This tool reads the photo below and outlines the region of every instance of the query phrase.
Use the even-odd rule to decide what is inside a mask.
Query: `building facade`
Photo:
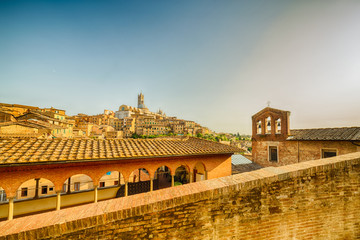
[[[13,139],[4,139],[0,141],[0,219],[12,219],[14,215],[19,216],[35,212],[61,208],[91,202],[156,190],[163,188],[231,175],[231,155],[239,149],[210,141],[186,137],[171,137],[173,138],[150,139],[114,139],[110,140],[76,139],[29,139],[25,140]]]
[[[278,166],[285,165],[312,160],[340,155],[360,151],[360,127],[333,128],[313,129],[302,129],[290,130],[290,112],[268,107],[252,116],[252,158],[254,162],[263,166]]]

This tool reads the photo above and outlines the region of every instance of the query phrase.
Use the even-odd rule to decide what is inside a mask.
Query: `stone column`
[[[205,180],[208,180],[208,173],[205,169]]]
[[[128,183],[129,182],[125,181],[125,196],[128,196]]]
[[[97,203],[98,201],[98,187],[96,184],[94,187],[94,202]]]
[[[8,206],[9,204],[8,213],[8,220],[12,220],[13,219],[14,209],[14,197],[10,197],[9,199],[9,203]]]
[[[150,181],[150,192],[154,191],[153,190],[153,178],[151,178]]]
[[[56,194],[57,194],[56,203],[56,210],[60,210],[61,206],[61,194],[60,196],[61,192],[62,191],[57,191]]]
[[[190,178],[190,183],[192,183],[194,179],[193,178],[193,172],[189,172]]]
[[[172,175],[171,176],[171,186],[174,187],[174,177],[176,176]]]
[[[36,178],[35,181],[36,181],[35,194],[34,199],[37,199],[39,196],[39,182],[40,178]]]

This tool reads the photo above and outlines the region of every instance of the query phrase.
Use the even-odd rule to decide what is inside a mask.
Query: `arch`
[[[266,134],[271,134],[271,118],[269,115],[265,120],[265,128]]]
[[[262,134],[261,125],[262,125],[262,121],[260,120],[259,122],[258,120],[256,124],[257,128],[257,134]]]
[[[276,119],[275,123],[276,121],[276,132],[275,130],[276,134],[280,134],[281,132],[281,127],[282,129],[281,122],[281,118],[277,118],[279,119]]]
[[[131,173],[128,180],[128,195],[132,195],[145,192],[149,192],[151,189],[151,180],[150,175],[148,170],[144,168],[138,168]]]
[[[201,181],[206,180],[207,176],[206,175],[206,169],[205,164],[204,164],[201,162],[197,162],[194,167],[193,171],[194,177],[193,175],[194,182],[198,182]]]
[[[138,168],[131,172],[130,176],[129,174],[128,182],[134,183],[136,182],[149,181],[150,179],[150,174],[148,170],[144,168]]]
[[[5,188],[4,190],[1,186],[0,188],[0,203],[9,201],[7,199],[7,197],[6,193]]]
[[[35,199],[46,196],[54,195],[56,194],[55,187],[54,183],[51,181],[45,178],[34,178],[26,181],[21,184],[17,189],[15,197],[17,200],[28,199],[34,198]]]
[[[186,165],[180,165],[180,166],[176,168],[175,173],[174,179],[175,183],[174,184],[175,186],[189,183],[190,182],[190,178],[189,169]]]
[[[92,178],[85,174],[76,174],[69,177],[69,178],[65,180],[63,184],[62,191],[64,193],[78,192],[85,191],[89,190],[94,189],[94,184]]]
[[[170,168],[165,165],[158,167],[154,173],[153,186],[154,184],[154,190],[166,188],[171,187],[172,183],[172,179],[171,172]]]
[[[107,171],[99,180],[99,188],[117,186],[124,185],[125,183],[125,179],[122,173],[118,171]]]

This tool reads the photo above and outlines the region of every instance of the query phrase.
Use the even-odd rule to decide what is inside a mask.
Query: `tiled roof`
[[[290,130],[290,136],[286,139],[289,140],[323,140],[346,141],[360,141],[360,127],[346,127],[342,128],[332,128],[310,129],[300,129]]]
[[[10,139],[6,139],[0,140],[0,165],[5,164],[21,164],[41,162],[41,163],[61,161],[80,161],[103,160],[113,160],[118,159],[150,157],[195,155],[216,154],[232,153],[240,151],[240,149],[218,143],[196,138],[172,138],[150,139],[114,139],[110,140],[64,139],[32,139],[28,140]]]
[[[43,113],[38,112],[34,111],[30,111],[20,116],[16,117],[16,119],[20,120],[27,119],[30,117],[28,116],[33,116],[34,118],[43,120],[48,121],[59,122],[68,124],[68,121],[66,120],[62,120],[55,118],[49,116]]]
[[[41,121],[27,120],[19,120],[21,121],[13,122],[6,122],[0,123],[0,127],[15,125],[19,125],[21,126],[34,128],[41,129],[63,129],[63,127],[45,122]]]

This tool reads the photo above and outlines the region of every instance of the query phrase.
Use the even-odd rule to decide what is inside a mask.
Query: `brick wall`
[[[190,184],[162,190],[65,209],[55,212],[51,212],[0,222],[0,239],[360,239],[360,152],[330,158],[317,160],[279,167],[270,167],[251,172]]]
[[[356,142],[358,146],[354,144],[349,141],[253,141],[252,146],[253,160],[262,166],[279,166],[297,163],[321,158],[321,149],[332,149],[337,150],[337,154],[340,155],[346,154],[358,151],[360,151],[360,142]],[[278,146],[278,162],[270,162],[268,159],[268,146]]]

